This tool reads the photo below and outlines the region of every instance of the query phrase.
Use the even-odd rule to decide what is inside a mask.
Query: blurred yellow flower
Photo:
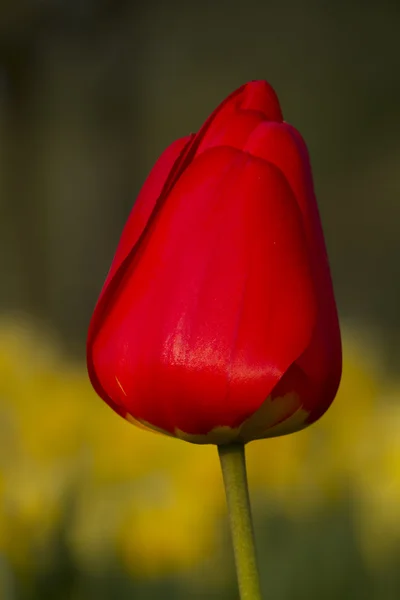
[[[28,567],[33,551],[51,543],[51,536],[68,509],[67,541],[75,558],[88,568],[95,568],[111,554],[117,554],[130,571],[141,576],[153,576],[180,570],[191,570],[218,553],[220,520],[226,508],[216,449],[212,446],[199,447],[136,429],[116,415],[95,396],[88,381],[85,368],[65,359],[55,343],[28,324],[9,320],[0,323],[0,548],[13,564]],[[262,510],[273,501],[279,511],[290,518],[300,518],[321,506],[327,506],[349,495],[355,499],[360,543],[373,564],[378,564],[400,539],[400,409],[396,403],[400,390],[400,384],[393,382],[385,389],[382,384],[383,377],[364,342],[359,343],[354,332],[345,339],[343,379],[339,395],[325,416],[311,427],[294,435],[251,443],[248,447],[249,478],[256,510]]]

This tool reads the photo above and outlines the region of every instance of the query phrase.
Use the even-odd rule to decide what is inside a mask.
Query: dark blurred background
[[[293,439],[256,444],[252,455],[257,527],[265,589],[272,588],[274,599],[327,598],[395,599],[400,595],[400,554],[400,450],[393,441],[399,434],[397,363],[400,332],[400,173],[400,54],[399,49],[400,5],[393,1],[292,0],[203,3],[119,0],[22,0],[0,3],[0,239],[2,328],[0,338],[0,586],[4,600],[119,598],[236,597],[221,491],[210,503],[217,525],[201,504],[165,531],[164,517],[150,511],[143,486],[151,472],[157,478],[153,493],[165,503],[163,477],[186,481],[181,453],[214,471],[214,456],[206,450],[158,440],[159,451],[172,457],[161,468],[155,455],[140,475],[132,463],[155,453],[153,437],[136,432],[96,400],[87,383],[83,361],[86,328],[125,220],[144,179],[158,155],[173,139],[197,130],[213,108],[234,89],[250,79],[267,79],[278,93],[286,120],[296,126],[308,142],[345,340],[345,375],[336,413],[310,432],[297,434]],[[119,521],[105,536],[101,509],[83,543],[85,526],[94,506],[106,504],[105,513],[122,511],[114,496],[136,506],[135,518]],[[213,533],[194,553],[195,533],[186,539],[183,532],[197,530],[208,518]],[[197,494],[171,502],[177,515],[203,491],[196,477]],[[263,476],[277,462],[294,476]],[[88,472],[93,481],[86,491]],[[296,507],[303,492],[302,510]],[[216,488],[222,486],[216,470]]]

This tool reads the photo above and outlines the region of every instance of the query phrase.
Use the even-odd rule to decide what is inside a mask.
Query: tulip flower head
[[[197,133],[173,142],[157,161],[137,198],[126,224],[91,321],[87,345],[87,366],[94,389],[117,413],[137,425],[196,443],[216,443],[244,442],[294,432],[314,422],[326,411],[336,395],[341,375],[341,345],[336,306],[306,145],[298,132],[284,121],[275,91],[264,81],[253,81],[234,91],[211,115]]]

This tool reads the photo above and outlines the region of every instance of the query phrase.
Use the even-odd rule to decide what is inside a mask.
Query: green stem
[[[261,600],[261,594],[257,564],[247,479],[244,444],[236,443],[218,446],[218,449],[224,481],[235,559],[237,575],[241,600]]]

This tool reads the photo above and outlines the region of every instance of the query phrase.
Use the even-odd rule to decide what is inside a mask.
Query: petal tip
[[[243,86],[241,108],[258,111],[264,114],[268,120],[283,122],[283,117],[278,97],[273,87],[265,80],[252,80]]]

